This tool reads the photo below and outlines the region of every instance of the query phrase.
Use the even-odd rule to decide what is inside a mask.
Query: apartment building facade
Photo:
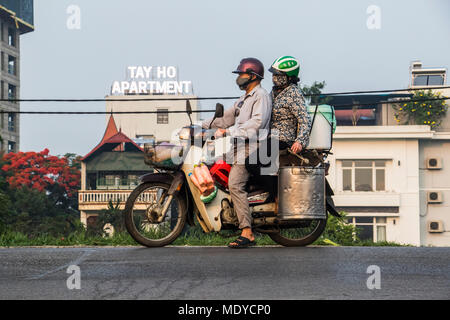
[[[395,119],[392,104],[382,102],[411,97],[412,91],[406,91],[394,94],[335,97],[330,103],[337,106],[344,104],[361,103],[361,107],[335,108],[338,124],[334,139],[333,154],[330,158],[331,164],[329,180],[336,194],[334,198],[337,208],[348,213],[348,222],[362,229],[361,238],[377,241],[389,241],[420,246],[450,246],[450,117],[447,113],[439,127],[432,129],[429,125],[399,124]],[[450,89],[445,88],[446,68],[433,68],[423,69],[421,63],[416,62],[410,70],[411,79],[410,88],[417,89],[425,89],[436,87],[433,91],[442,93],[446,97],[450,96]],[[373,105],[367,102],[372,101]]]
[[[19,151],[20,145],[20,120],[19,115],[15,112],[20,111],[20,104],[12,100],[20,99],[20,42],[21,36],[34,30],[33,9],[33,0],[0,0],[0,50],[1,54],[0,59],[0,99],[5,100],[0,102],[0,134],[1,138],[0,145],[0,150],[7,152],[15,152]]]

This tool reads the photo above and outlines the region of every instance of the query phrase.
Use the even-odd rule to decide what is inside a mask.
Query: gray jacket
[[[253,134],[258,133],[259,135],[259,139],[266,139],[270,124],[271,112],[272,104],[271,97],[267,91],[258,84],[252,91],[242,96],[236,101],[232,107],[225,110],[224,115],[222,118],[215,119],[212,124],[212,128],[220,128],[225,129],[229,128],[230,134],[233,137],[250,138]],[[206,129],[209,128],[212,118],[209,119],[202,122],[202,127]]]

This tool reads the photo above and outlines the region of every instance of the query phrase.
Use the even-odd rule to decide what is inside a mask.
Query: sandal
[[[242,236],[239,236],[236,240],[232,242],[233,243],[237,243],[236,245],[232,245],[231,243],[227,246],[230,248],[237,249],[243,248],[247,248],[251,246],[253,246],[257,243],[254,241],[249,241],[251,240],[247,238]]]

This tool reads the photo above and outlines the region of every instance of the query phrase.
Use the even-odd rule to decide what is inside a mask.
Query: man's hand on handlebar
[[[214,135],[215,138],[219,138],[223,137],[227,134],[227,130],[225,129],[219,129],[221,128],[217,129]]]

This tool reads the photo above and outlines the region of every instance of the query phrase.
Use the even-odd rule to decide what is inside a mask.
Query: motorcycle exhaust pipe
[[[285,227],[293,227],[301,225],[313,220],[282,220],[277,217],[261,217],[259,218],[255,218],[253,219],[254,227],[256,228],[264,226]]]

